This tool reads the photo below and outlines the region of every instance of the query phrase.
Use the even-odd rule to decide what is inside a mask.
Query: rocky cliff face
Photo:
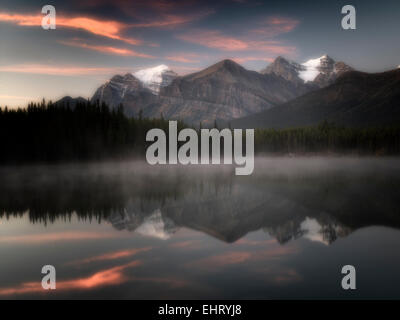
[[[91,100],[93,102],[106,103],[111,108],[115,108],[122,103],[128,116],[135,116],[145,107],[155,101],[155,97],[150,90],[143,85],[141,81],[129,73],[122,75],[117,75],[97,89]]]
[[[287,60],[279,55],[274,61],[274,62],[267,66],[265,69],[261,70],[261,74],[274,74],[294,83],[298,84],[302,84],[305,82],[298,76],[300,71],[304,70],[304,67],[297,63],[292,61]]]

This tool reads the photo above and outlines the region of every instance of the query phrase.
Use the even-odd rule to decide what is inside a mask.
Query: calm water
[[[201,167],[150,166],[137,162],[26,167],[0,169],[0,299],[55,298],[211,299],[216,298],[239,299],[294,298],[400,298],[400,161],[396,159],[300,158],[257,159],[253,176],[234,176],[234,168],[221,166]],[[57,290],[44,292],[41,288],[41,267],[47,264],[55,265],[57,272]],[[347,292],[341,288],[341,267],[347,264],[355,265],[357,272],[357,290]]]

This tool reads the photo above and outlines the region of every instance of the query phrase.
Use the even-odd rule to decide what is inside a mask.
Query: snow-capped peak
[[[305,81],[306,82],[310,81],[314,81],[317,76],[319,75],[321,66],[323,61],[329,58],[327,55],[324,55],[320,57],[315,59],[311,59],[301,64],[304,68],[299,73],[299,77]]]
[[[134,73],[134,76],[140,80],[143,84],[145,86],[150,89],[153,93],[158,94],[160,87],[169,85],[172,81],[177,75],[176,73],[171,70],[168,66],[162,64],[158,66],[150,68],[140,70]]]
[[[162,80],[162,75],[165,71],[170,70],[168,66],[162,64],[158,66],[150,68],[140,70],[134,73],[135,78],[136,77],[144,83],[155,82],[159,82],[159,84]]]

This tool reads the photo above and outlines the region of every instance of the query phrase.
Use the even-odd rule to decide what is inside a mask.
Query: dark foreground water
[[[396,159],[302,158],[257,159],[253,176],[235,176],[233,168],[220,166],[200,167],[150,166],[137,162],[24,167],[26,168],[0,168],[0,299],[53,298],[213,299],[320,298],[400,298],[400,161]],[[45,291],[41,288],[42,268],[46,264],[55,265],[57,273],[57,290]],[[357,290],[344,291],[341,286],[341,267],[348,264],[355,265]]]

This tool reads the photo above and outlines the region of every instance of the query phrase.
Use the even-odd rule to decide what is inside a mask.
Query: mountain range
[[[262,74],[275,74],[282,77],[287,80],[299,84],[308,83],[313,85],[317,88],[321,88],[331,84],[341,75],[346,72],[353,70],[352,68],[343,62],[337,62],[327,55],[323,55],[322,57],[315,59],[311,59],[304,63],[300,64],[293,61],[290,61],[280,56],[274,60],[271,64],[261,71]]]
[[[398,124],[400,119],[400,68],[387,72],[372,74],[356,71],[351,71],[341,76],[332,85],[306,94],[272,109],[240,119],[232,120],[232,127],[239,128],[282,128],[315,125],[325,120],[347,126],[370,126]]]
[[[127,116],[137,116],[140,112],[144,117],[182,120],[190,125],[211,125],[216,121],[224,126],[231,122],[234,127],[280,127],[316,124],[326,119],[339,120],[347,124],[370,123],[366,119],[377,120],[370,106],[368,115],[363,115],[364,110],[362,106],[357,109],[356,104],[366,105],[370,100],[390,108],[396,101],[396,88],[390,83],[381,83],[392,78],[380,75],[372,75],[356,72],[344,62],[337,62],[327,55],[315,59],[311,59],[301,64],[279,56],[269,65],[259,72],[248,70],[231,60],[223,60],[203,70],[184,76],[180,76],[165,65],[141,70],[123,75],[116,75],[98,88],[91,99],[93,103],[106,103],[110,108],[115,108],[122,103]],[[384,90],[395,90],[386,94],[374,91],[374,84],[389,87]],[[382,114],[379,121],[385,123],[393,117],[387,114]],[[66,96],[63,103],[67,102],[72,106],[76,103]],[[342,115],[342,111],[347,113]]]

